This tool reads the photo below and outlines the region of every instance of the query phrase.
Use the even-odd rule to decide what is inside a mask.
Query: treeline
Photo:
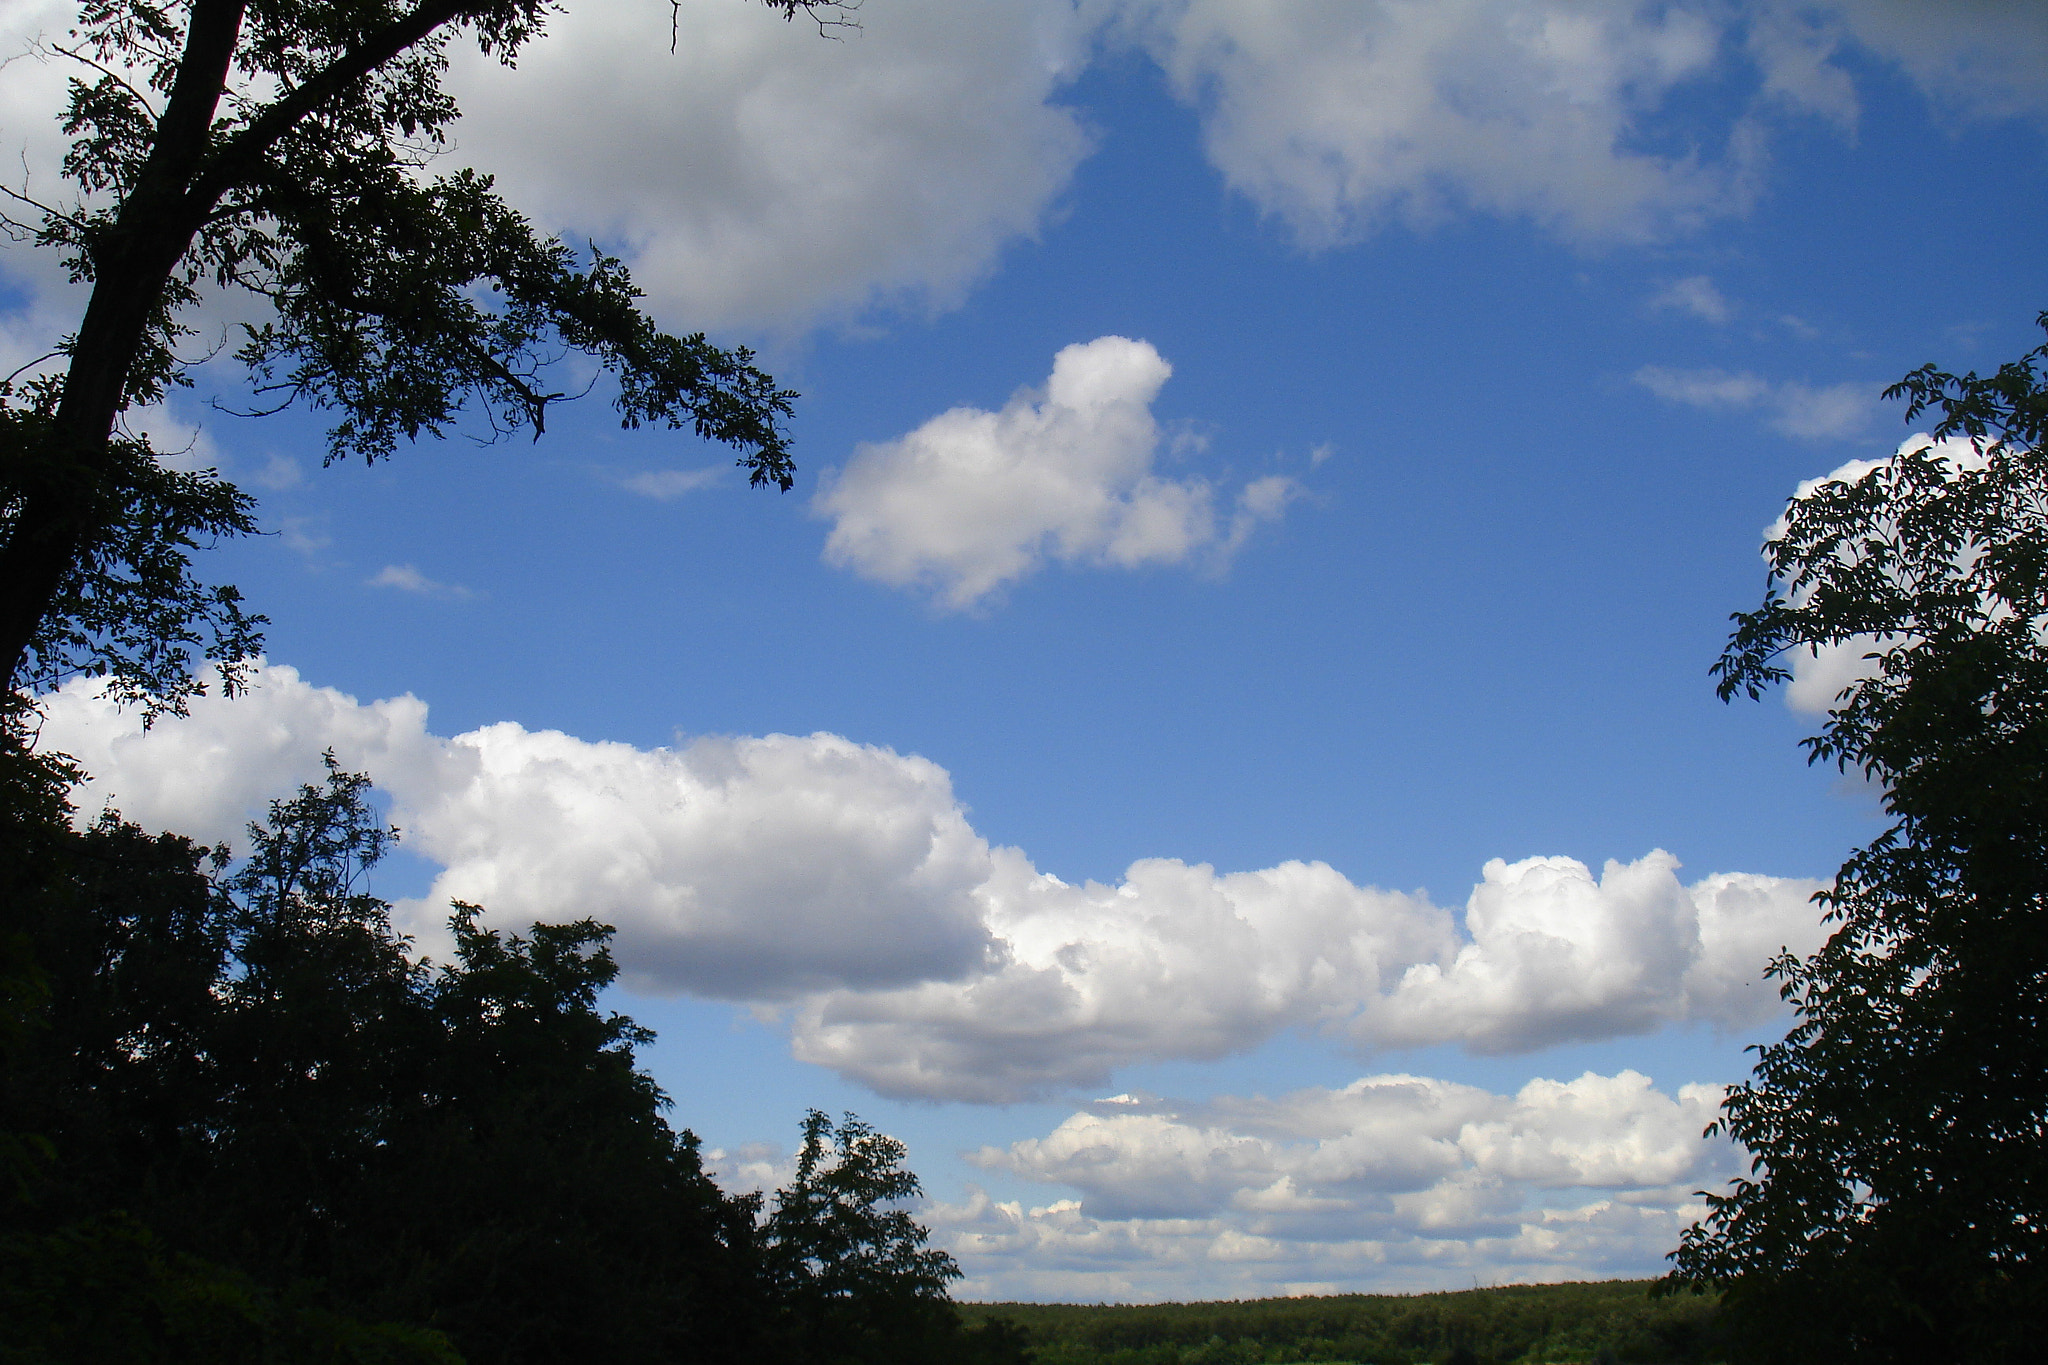
[[[1365,1295],[1136,1306],[1104,1305],[985,1304],[962,1309],[969,1322],[1014,1321],[1039,1365],[1278,1365],[1295,1362],[1343,1362],[1355,1365],[1501,1365],[1513,1362],[1639,1362],[1649,1365],[1689,1365],[1721,1359],[1715,1300],[1696,1295],[1652,1296],[1652,1282],[1631,1281],[1506,1287],[1410,1296]]]
[[[392,836],[367,805],[367,779],[330,769],[326,782],[273,805],[246,861],[107,817],[81,833],[70,826],[57,767],[16,749],[3,755],[0,955],[0,1362],[331,1362],[504,1365],[532,1362],[1021,1362],[1023,1353],[1001,1328],[964,1329],[944,1291],[957,1269],[900,1206],[917,1188],[898,1143],[857,1121],[809,1116],[794,1182],[771,1198],[727,1195],[703,1171],[696,1137],[666,1122],[667,1098],[634,1058],[653,1035],[598,1003],[615,972],[605,927],[586,920],[511,936],[483,926],[474,907],[456,907],[452,962],[417,962],[362,878]]]

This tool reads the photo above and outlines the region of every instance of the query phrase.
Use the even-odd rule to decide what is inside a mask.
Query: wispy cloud
[[[443,583],[428,577],[411,564],[386,566],[375,575],[365,581],[368,586],[394,589],[415,594],[452,600],[465,600],[477,595],[474,590],[462,585]]]
[[[724,466],[710,466],[696,469],[667,469],[646,471],[628,475],[613,475],[613,481],[623,489],[659,501],[669,501],[715,484],[726,472]]]
[[[1668,401],[1701,408],[1758,411],[1771,428],[1784,434],[1811,440],[1846,439],[1865,434],[1877,413],[1881,387],[1869,382],[1848,382],[1815,386],[1799,381],[1771,381],[1749,371],[1733,372],[1712,368],[1678,369],[1647,365],[1634,372],[1633,382]]]
[[[1654,310],[1684,312],[1716,325],[1725,324],[1733,317],[1734,307],[1706,275],[1694,275],[1669,282],[1650,297],[1649,306]]]

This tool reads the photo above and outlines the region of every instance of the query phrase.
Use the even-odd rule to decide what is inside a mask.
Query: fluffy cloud
[[[1881,388],[1878,384],[1850,383],[1816,386],[1794,381],[1772,382],[1750,372],[1733,373],[1717,369],[1674,369],[1646,364],[1632,375],[1634,382],[1662,399],[1696,407],[1726,410],[1757,410],[1766,413],[1769,426],[1783,434],[1814,440],[1850,438],[1866,430],[1875,414]]]
[[[898,440],[863,446],[814,499],[813,512],[834,522],[824,551],[827,561],[893,586],[925,588],[945,607],[965,610],[1050,560],[1127,568],[1151,564],[1226,563],[1259,522],[1277,519],[1296,490],[1292,480],[1270,475],[1242,488],[1228,517],[1219,514],[1214,486],[1201,478],[1166,479],[1153,472],[1162,434],[1149,409],[1172,369],[1149,343],[1108,336],[1060,350],[1043,393],[1019,392],[999,413],[963,407],[941,414]]]
[[[498,177],[501,189],[545,229],[576,243],[591,237],[626,255],[655,312],[678,327],[797,332],[821,321],[850,320],[878,303],[927,310],[950,307],[994,266],[1004,245],[1037,232],[1092,144],[1076,114],[1052,101],[1086,61],[1090,31],[1066,1],[1015,4],[986,0],[898,0],[857,13],[858,26],[822,35],[808,22],[787,23],[759,0],[680,0],[672,54],[669,5],[574,5],[549,16],[548,29],[509,72],[461,41],[451,45],[448,88],[464,112],[448,164],[471,164]],[[58,197],[64,139],[56,124],[71,63],[22,54],[33,38],[62,40],[79,8],[62,0],[12,0],[0,17],[0,144],[8,164],[28,166],[33,194]],[[46,290],[62,283],[53,252],[11,251],[9,269]]]
[[[1464,209],[1532,218],[1571,240],[1639,239],[1741,208],[1755,193],[1756,130],[1745,121],[1732,126],[1718,154],[1663,155],[1639,149],[1657,110],[1681,86],[1706,78],[1719,64],[1724,18],[1706,7],[1642,5],[1634,0],[1456,0],[1426,5],[1360,4],[1343,0],[1155,0],[1125,6],[1127,30],[1164,67],[1180,97],[1201,110],[1207,152],[1233,188],[1287,223],[1305,244],[1321,247],[1354,240],[1391,215],[1426,220]]]
[[[1860,106],[1845,51],[1895,66],[1953,118],[2040,117],[2048,103],[2048,20],[2038,6],[1881,0],[1642,3],[1638,0],[1448,0],[1428,5],[1326,0],[903,0],[860,8],[857,27],[826,37],[746,0],[680,0],[673,53],[663,6],[572,4],[509,73],[458,42],[448,84],[464,111],[455,158],[487,169],[548,231],[607,242],[627,256],[658,314],[681,326],[794,332],[882,307],[948,308],[994,267],[1005,245],[1038,232],[1092,145],[1079,115],[1056,101],[1105,44],[1138,47],[1158,62],[1180,97],[1200,112],[1206,150],[1229,184],[1313,246],[1353,241],[1390,216],[1424,219],[1462,210],[1529,217],[1571,241],[1645,239],[1740,210],[1759,192],[1770,111],[1790,108],[1854,127]],[[34,36],[62,37],[77,12],[66,0],[14,0],[0,15],[0,139],[43,194],[56,188],[63,140],[55,125],[67,64],[17,56]],[[1705,132],[1662,113],[1690,88],[1749,82],[1759,97]],[[41,292],[62,287],[49,253],[10,252],[9,271]]]
[[[1073,113],[1048,101],[1079,69],[1087,38],[1068,4],[901,0],[860,9],[857,27],[822,37],[808,22],[786,23],[764,5],[733,0],[681,0],[672,54],[667,6],[583,4],[549,17],[549,32],[508,72],[470,52],[458,53],[449,85],[466,114],[458,130],[462,158],[497,174],[503,190],[553,231],[621,244],[656,312],[688,327],[802,329],[820,318],[850,318],[877,301],[948,307],[990,269],[1005,243],[1034,233],[1090,144]]]
[[[884,1093],[1000,1102],[1100,1083],[1120,1066],[1161,1057],[1211,1059],[1255,1045],[1286,1028],[1322,1029],[1363,1051],[1455,1041],[1482,1052],[1526,1052],[1560,1041],[1642,1033],[1679,1020],[1745,1028],[1772,1017],[1778,1005],[1760,970],[1781,945],[1808,952],[1821,940],[1810,882],[1736,874],[1680,885],[1675,858],[1658,851],[1631,865],[1609,864],[1602,879],[1567,857],[1489,863],[1459,926],[1454,916],[1419,897],[1354,885],[1326,864],[1290,862],[1262,871],[1225,874],[1167,859],[1135,862],[1117,886],[1071,886],[1032,868],[1016,850],[998,850],[995,876],[981,889],[990,931],[1006,948],[999,968],[971,977],[883,992],[828,992],[808,1000],[796,1015],[794,1042],[799,1057],[837,1069]]]
[[[1324,0],[1103,0],[1114,30],[1155,57],[1180,97],[1201,112],[1206,150],[1228,183],[1314,248],[1354,241],[1391,216],[1424,221],[1464,210],[1530,218],[1571,242],[1651,239],[1745,209],[1761,189],[1770,113],[1817,114],[1851,130],[1860,116],[1860,98],[1842,56],[1849,49],[1897,68],[1954,117],[1991,118],[2048,114],[2048,19],[2039,8],[1986,1],[1934,7],[1911,0],[1646,4],[1638,0],[1444,0],[1428,5]],[[1692,85],[1752,81],[1758,97],[1708,133],[1666,126],[1662,113]]]
[[[1698,1215],[1690,1191],[1730,1175],[1736,1154],[1727,1144],[1701,1137],[1721,1098],[1721,1088],[1689,1084],[1667,1095],[1636,1071],[1612,1076],[1587,1073],[1570,1082],[1534,1079],[1512,1096],[1413,1075],[1374,1075],[1337,1090],[1310,1088],[1273,1099],[1220,1097],[1193,1106],[1120,1095],[1074,1114],[1045,1136],[982,1150],[974,1159],[985,1168],[1071,1188],[1082,1196],[1034,1208],[977,1197],[931,1210],[934,1230],[970,1270],[968,1292],[987,1297],[1075,1292],[1149,1298],[1224,1297],[1356,1284],[1368,1271],[1376,1288],[1440,1286],[1447,1265],[1495,1281],[1538,1281],[1652,1273],[1686,1221]]]
[[[1359,1050],[1450,1042],[1491,1053],[1642,1032],[1679,1020],[1746,1028],[1771,1018],[1777,1003],[1758,973],[1780,945],[1810,951],[1820,936],[1808,882],[1729,873],[1682,885],[1668,853],[1591,871],[1564,857],[1489,863],[1461,918],[1418,896],[1357,885],[1322,862],[1229,873],[1168,859],[1140,859],[1116,885],[1066,883],[974,832],[938,765],[832,735],[707,738],[652,751],[500,723],[445,739],[429,732],[425,705],[410,696],[365,704],[269,665],[245,700],[208,699],[147,731],[83,683],[50,697],[44,742],[77,756],[94,776],[78,796],[87,815],[109,800],[137,821],[210,840],[231,839],[261,802],[317,775],[321,749],[376,776],[412,849],[443,868],[425,899],[400,906],[402,922],[430,945],[449,898],[483,903],[500,925],[592,916],[618,926],[618,957],[634,987],[788,1006],[794,1053],[889,1095],[1001,1103],[1100,1083],[1122,1066],[1165,1059],[1211,1059],[1256,1046],[1284,1029],[1320,1029]]]
[[[310,687],[289,667],[267,666],[245,700],[201,700],[188,719],[162,721],[146,732],[86,687],[52,697],[43,741],[78,757],[94,776],[77,798],[87,814],[110,800],[133,820],[211,840],[232,839],[261,802],[317,775],[319,751],[331,747],[345,766],[370,771],[391,798],[408,847],[444,867],[424,901],[400,907],[404,924],[431,945],[450,898],[485,904],[499,924],[592,917],[618,925],[617,947],[629,981],[650,990],[686,990],[729,999],[772,1000],[824,986],[881,987],[978,970],[992,949],[972,891],[988,874],[988,846],[969,828],[938,766],[828,735],[703,740],[675,750],[590,742],[503,722],[445,740],[426,731],[426,707],[411,696],[363,705],[333,690]]]

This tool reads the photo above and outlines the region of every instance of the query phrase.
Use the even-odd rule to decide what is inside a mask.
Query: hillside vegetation
[[[1504,1365],[1508,1362],[1650,1362],[1684,1365],[1717,1360],[1716,1299],[1699,1296],[1651,1297],[1652,1281],[1621,1281],[1504,1287],[1408,1296],[1368,1295],[1151,1305],[974,1304],[962,1307],[970,1324],[1005,1318],[1021,1331],[1039,1365],[1276,1365],[1284,1362],[1347,1362],[1356,1365]]]

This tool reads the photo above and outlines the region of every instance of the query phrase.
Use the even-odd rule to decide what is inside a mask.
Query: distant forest
[[[961,1306],[968,1325],[1007,1321],[1019,1332],[1037,1365],[1283,1365],[1506,1365],[1510,1362],[1694,1365],[1723,1359],[1716,1297],[1687,1294],[1653,1296],[1654,1280],[1502,1287],[1409,1296],[1359,1295],[1137,1306],[1000,1303]]]

